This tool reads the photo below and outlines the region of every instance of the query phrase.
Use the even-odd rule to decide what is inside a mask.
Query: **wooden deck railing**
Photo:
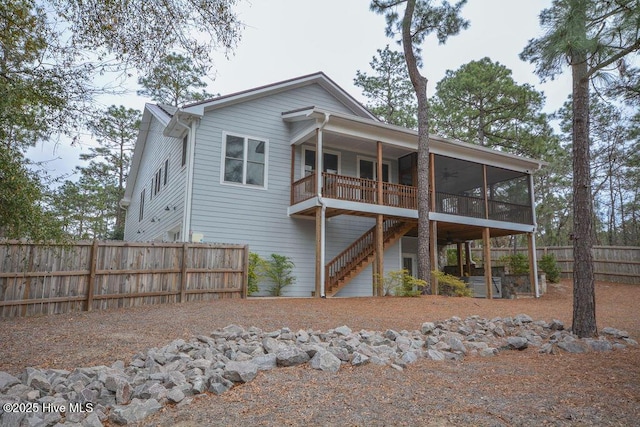
[[[323,187],[322,196],[326,198],[365,203],[378,204],[378,181],[328,173],[322,173]],[[383,205],[411,209],[417,209],[417,188],[403,185],[384,182],[382,190]],[[312,174],[292,183],[291,200],[292,205],[314,197],[317,193],[316,184],[316,175]]]

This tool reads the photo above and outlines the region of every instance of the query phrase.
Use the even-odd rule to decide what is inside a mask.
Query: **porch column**
[[[323,137],[321,129],[316,129],[316,162],[315,166],[316,178],[316,186],[317,194],[320,198],[322,196],[323,178],[322,174],[323,170]]]
[[[471,249],[470,242],[466,240],[465,245],[465,252],[466,264],[468,276],[472,276],[471,267]]]
[[[530,282],[534,292],[535,297],[538,298],[540,297],[538,278],[537,261],[537,257],[534,233],[527,233],[528,242],[529,260]]]
[[[429,222],[431,223],[430,232],[430,242],[429,240],[430,247],[429,251],[431,260],[431,268],[433,272],[439,269],[438,259],[437,240],[437,221],[433,220]],[[438,281],[436,277],[430,272],[431,280],[431,287],[433,295],[438,295]]]
[[[490,228],[483,228],[483,244],[484,264],[486,287],[487,290],[486,295],[487,299],[492,299],[492,276],[491,265],[492,267],[491,258],[490,235]]]
[[[462,243],[458,242],[456,245],[457,253],[457,262],[459,274],[460,277],[464,276],[463,258],[462,251],[462,247],[463,247]]]

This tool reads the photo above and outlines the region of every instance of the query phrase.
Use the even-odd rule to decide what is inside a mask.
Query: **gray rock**
[[[365,355],[358,352],[354,352],[351,360],[351,364],[354,366],[361,366],[366,364],[369,363],[370,359],[369,357]]]
[[[281,366],[286,367],[299,365],[308,362],[310,358],[306,352],[297,347],[287,347],[287,348],[280,350],[276,353],[276,358],[277,366]]]
[[[172,388],[167,394],[167,398],[170,402],[174,403],[178,403],[182,401],[185,397],[184,393],[181,389],[177,388]]]
[[[261,355],[253,358],[252,361],[258,368],[258,370],[263,371],[269,370],[273,369],[277,367],[277,359],[276,354],[272,353]]]
[[[510,349],[523,350],[527,348],[528,346],[528,341],[526,338],[520,337],[508,337],[507,340],[507,344]]]
[[[0,371],[0,392],[5,392],[8,388],[12,386],[20,383],[20,380],[12,375],[6,372]]]
[[[82,427],[101,427],[104,425],[103,424],[100,420],[98,415],[94,412],[91,412],[82,422]]]
[[[488,348],[490,347],[486,348],[480,349],[479,354],[481,357],[492,357],[497,355],[498,354],[498,350],[495,348]]]
[[[461,352],[461,353],[465,354],[467,353],[467,349],[466,348],[460,339],[453,337],[449,337],[447,341],[447,343],[452,351]]]
[[[585,342],[589,347],[592,351],[602,352],[606,352],[614,350],[612,345],[609,341],[600,339],[584,339]]]
[[[420,333],[421,331],[423,335],[427,335],[433,332],[433,331],[436,327],[436,324],[432,322],[424,322],[422,325],[421,329],[420,327]]]
[[[227,391],[233,387],[233,383],[229,380],[218,374],[214,374],[209,378],[209,382],[208,391],[212,392],[218,395],[223,393]]]
[[[223,376],[227,379],[231,381],[240,383],[244,383],[248,382],[252,380],[257,376],[258,370],[258,366],[251,361],[239,362],[231,361],[226,364]]]
[[[439,361],[444,361],[445,359],[445,354],[440,351],[433,349],[428,349],[425,354],[425,357],[432,360]]]
[[[160,410],[162,407],[158,401],[154,399],[145,400],[133,399],[129,405],[124,406],[118,405],[111,410],[109,418],[110,421],[121,425],[139,422]]]
[[[554,318],[548,328],[554,331],[559,331],[564,330],[564,325],[562,321],[555,319]]]
[[[263,349],[264,347],[265,352],[270,353],[275,353],[280,350],[280,345],[278,341],[274,338],[269,337],[265,337],[262,341]]]
[[[514,321],[516,322],[525,323],[529,323],[533,322],[533,319],[529,316],[525,314],[519,314],[515,316]]]
[[[226,338],[231,338],[240,337],[245,333],[244,329],[240,326],[231,324],[222,329]]]
[[[351,335],[352,331],[350,328],[345,325],[344,325],[334,329],[334,332],[339,335],[346,336]]]
[[[589,351],[589,347],[583,342],[579,340],[575,339],[576,340],[569,340],[558,342],[557,346],[561,349],[570,353],[585,353]]]
[[[406,364],[410,364],[415,363],[418,359],[418,355],[413,351],[408,351],[402,354],[401,360]]]
[[[310,365],[314,369],[331,372],[337,372],[340,368],[341,364],[341,360],[336,357],[335,355],[328,351],[323,351],[321,352],[317,352],[311,360]]]

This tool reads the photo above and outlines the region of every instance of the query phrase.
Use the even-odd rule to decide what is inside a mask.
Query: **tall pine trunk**
[[[411,35],[411,25],[415,7],[415,0],[408,0],[403,18],[402,31],[402,42],[409,75],[416,93],[418,105],[418,154],[417,165],[418,205],[418,258],[417,262],[418,272],[418,278],[430,284],[431,280],[430,231],[429,215],[430,207],[430,193],[429,188],[430,174],[428,120],[427,79],[420,74],[413,48],[413,43]],[[431,293],[430,285],[424,291]]]
[[[573,90],[573,204],[574,208],[573,225],[574,272],[573,277],[573,333],[580,337],[594,337],[597,333],[595,310],[595,283],[592,252],[594,236],[593,231],[591,181],[590,166],[589,127],[589,83],[587,59],[584,53],[573,53],[571,59]],[[574,13],[582,15],[575,18],[585,25],[581,28],[586,40],[586,11],[584,7],[575,7]]]

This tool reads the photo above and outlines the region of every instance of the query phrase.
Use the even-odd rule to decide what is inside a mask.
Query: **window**
[[[223,165],[222,178],[223,182],[262,187],[266,187],[267,153],[267,149],[268,141],[259,139],[228,134],[223,134],[224,145],[223,154]]]
[[[339,174],[340,172],[340,155],[338,152],[326,151],[323,150],[323,171],[328,173]],[[303,149],[304,163],[304,175],[306,176],[311,175],[315,171],[316,163],[316,151],[308,148]]]
[[[166,161],[165,159],[164,170],[164,178],[163,185],[166,186],[168,182],[168,173],[169,163],[169,159],[167,159]]]
[[[358,176],[364,179],[377,180],[377,163],[375,160],[364,158],[358,158]],[[382,182],[390,182],[389,177],[389,164],[383,161],[382,166]]]
[[[144,217],[144,209],[145,197],[146,189],[143,189],[140,195],[139,212],[139,221],[142,221]]]
[[[185,135],[182,142],[182,153],[181,166],[185,166],[186,164],[187,157],[188,139],[188,135]]]

